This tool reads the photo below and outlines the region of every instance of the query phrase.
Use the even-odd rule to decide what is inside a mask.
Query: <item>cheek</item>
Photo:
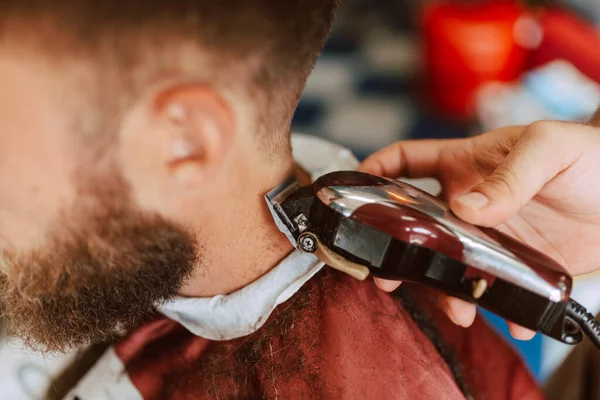
[[[42,62],[21,59],[16,55],[10,55],[0,52],[0,236],[5,246],[10,246],[20,250],[36,246],[44,237],[50,222],[57,218],[60,209],[69,207],[68,200],[75,198],[74,188],[71,184],[70,176],[74,170],[75,151],[70,147],[74,137],[69,110],[61,99],[64,82],[59,83]]]
[[[74,189],[70,183],[68,166],[65,161],[67,155],[56,142],[52,143],[42,140],[36,144],[23,138],[21,140],[3,139],[0,151],[0,238],[2,247],[8,246],[20,250],[25,250],[40,245],[50,224],[58,217],[59,210],[66,209],[69,205],[69,199],[74,199]]]

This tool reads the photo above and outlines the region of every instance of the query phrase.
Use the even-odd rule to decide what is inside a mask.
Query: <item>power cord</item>
[[[566,312],[567,318],[571,319],[573,323],[580,327],[581,331],[589,338],[596,347],[600,349],[600,323],[596,320],[595,316],[588,312],[587,309],[573,299],[569,299],[567,303]]]

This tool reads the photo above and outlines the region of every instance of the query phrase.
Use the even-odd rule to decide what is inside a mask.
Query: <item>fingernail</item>
[[[395,290],[401,283],[402,282],[396,281],[391,281],[383,280],[376,278],[374,279],[376,284],[379,288],[380,289],[387,292],[391,292]]]
[[[477,210],[484,208],[489,202],[488,197],[481,193],[477,192],[471,192],[458,197],[457,201],[461,203],[467,207]]]
[[[512,325],[514,326],[509,326],[509,329],[514,339],[521,341],[528,341],[534,338],[536,334],[536,332],[519,326],[516,326]]]

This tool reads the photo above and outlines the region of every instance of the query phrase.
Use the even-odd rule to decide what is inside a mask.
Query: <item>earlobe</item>
[[[170,150],[169,159],[167,164],[168,170],[168,174],[179,184],[187,186],[194,186],[203,181],[206,175],[206,161],[203,157],[203,149],[196,146],[186,136],[181,136],[172,139],[170,145]]]

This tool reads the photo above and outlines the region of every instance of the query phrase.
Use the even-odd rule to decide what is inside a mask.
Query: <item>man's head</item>
[[[205,268],[207,280],[221,260],[219,253],[232,250],[219,248],[219,227],[235,224],[244,232],[245,212],[290,164],[289,126],[298,98],[330,27],[336,0],[270,0],[72,1],[17,0],[0,2],[0,302],[4,323],[11,330],[52,350],[112,336],[118,329],[134,327],[157,302],[175,295],[194,269]]]

